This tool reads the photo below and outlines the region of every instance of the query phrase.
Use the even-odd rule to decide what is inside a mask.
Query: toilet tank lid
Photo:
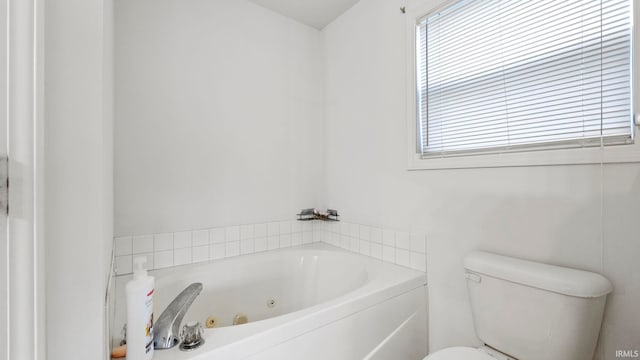
[[[473,272],[516,283],[574,297],[594,298],[609,294],[612,290],[612,286],[609,280],[597,273],[541,263],[480,251],[475,251],[466,256],[464,260],[464,268]]]

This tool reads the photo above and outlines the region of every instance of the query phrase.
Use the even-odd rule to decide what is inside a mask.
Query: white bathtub
[[[218,321],[218,327],[205,330],[205,345],[190,352],[179,351],[178,347],[168,350],[156,350],[154,360],[175,359],[330,359],[334,360],[375,359],[421,359],[427,354],[426,337],[426,277],[423,273],[345,251],[326,244],[313,244],[204,263],[152,271],[152,275],[156,277],[156,290],[154,298],[154,311],[156,319],[178,293],[193,282],[202,282],[204,288],[187,313],[182,324],[195,319],[204,325],[206,318],[213,315]],[[124,298],[124,286],[130,276],[117,277],[114,342],[119,340],[118,336],[125,319]],[[236,314],[246,314],[249,324],[231,326]]]

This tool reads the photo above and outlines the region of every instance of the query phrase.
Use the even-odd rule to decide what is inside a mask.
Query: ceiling
[[[318,29],[323,28],[360,0],[249,0],[252,2],[303,23]]]

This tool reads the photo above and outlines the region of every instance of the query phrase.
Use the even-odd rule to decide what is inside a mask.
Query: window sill
[[[637,141],[635,144],[604,147],[547,150],[520,152],[491,154],[466,155],[451,157],[435,157],[424,159],[416,154],[410,154],[408,171],[421,170],[453,169],[515,167],[573,165],[597,164],[604,163],[635,163],[640,162],[640,145]]]

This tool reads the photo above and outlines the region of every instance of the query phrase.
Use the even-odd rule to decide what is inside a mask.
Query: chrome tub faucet
[[[154,336],[153,340],[155,349],[169,349],[180,343],[179,332],[183,318],[190,306],[203,289],[202,283],[193,283],[187,287],[171,302],[160,316],[153,326],[154,332]]]

